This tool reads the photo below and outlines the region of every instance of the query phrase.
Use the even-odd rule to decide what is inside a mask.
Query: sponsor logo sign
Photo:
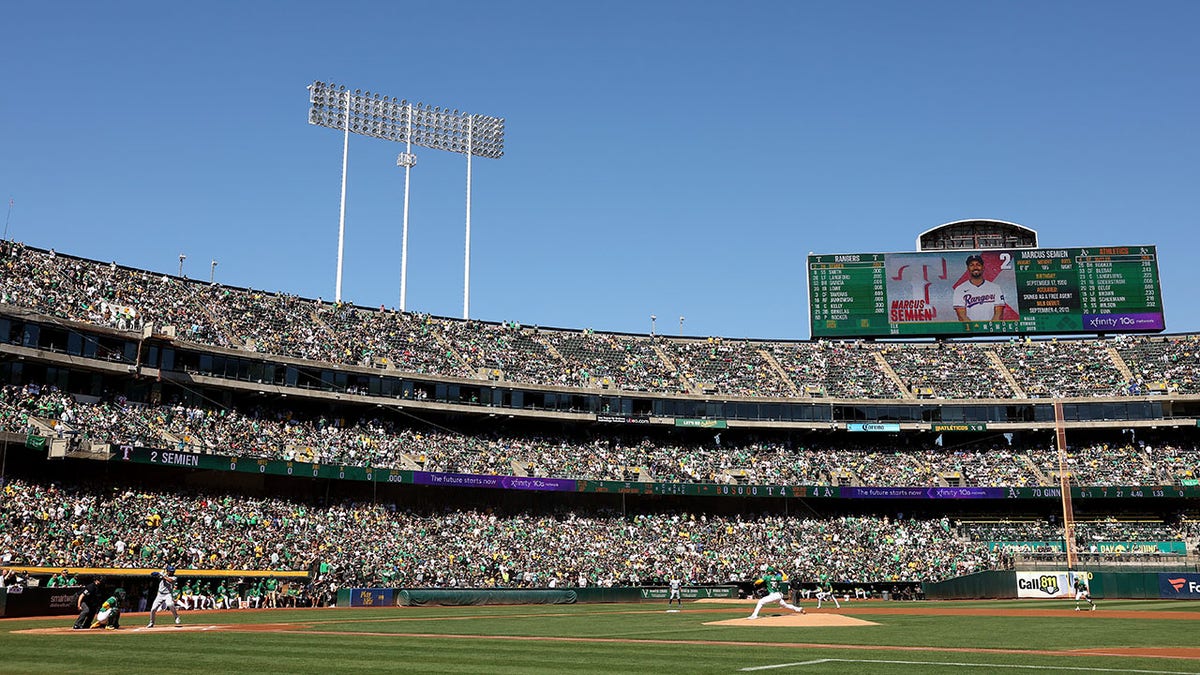
[[[732,598],[736,598],[738,588],[732,586],[726,587],[685,587],[680,588],[681,599]],[[640,589],[641,599],[666,599],[669,595],[669,588],[645,587]]]
[[[388,606],[392,605],[394,589],[386,589],[374,588],[368,589],[356,588],[351,590],[350,595],[350,605],[356,607],[367,607]]]
[[[847,423],[846,427],[847,431],[856,432],[900,432],[900,425],[897,423]]]
[[[1050,598],[1073,597],[1070,581],[1070,574],[1065,571],[1055,571],[1053,572],[1017,572],[1017,595],[1021,598]]]
[[[979,432],[987,430],[987,423],[933,423],[931,426],[931,432]]]
[[[965,487],[843,487],[840,493],[842,497],[851,498],[917,499],[1000,499],[1005,497],[1005,488]]]
[[[1200,599],[1200,574],[1194,573],[1169,573],[1159,573],[1160,597],[1172,599]]]
[[[621,415],[603,414],[596,415],[596,421],[600,423],[617,424],[628,424],[647,425],[651,423],[650,416]]]
[[[674,421],[675,427],[694,428],[724,429],[728,428],[728,424],[726,420],[699,419],[683,418],[677,418]]]

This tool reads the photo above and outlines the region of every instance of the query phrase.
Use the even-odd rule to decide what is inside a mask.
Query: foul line
[[[1054,665],[1056,666],[952,662],[910,661],[904,660],[848,659],[836,658],[828,658],[807,661],[743,668],[739,670],[747,672],[814,665],[829,663],[863,663],[897,665],[917,665],[963,667],[1020,669],[1066,671],[1135,673],[1149,675],[1200,675],[1200,673],[1190,673],[1182,671],[1144,670],[1137,669],[1085,667]]]

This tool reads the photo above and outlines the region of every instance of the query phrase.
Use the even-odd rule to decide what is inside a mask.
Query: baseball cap
[[[975,261],[982,265],[984,264],[983,258],[979,254],[974,254],[966,257],[966,264],[969,265],[973,261]]]
[[[173,566],[167,566],[165,569],[166,573],[170,575],[175,573],[175,567]]]

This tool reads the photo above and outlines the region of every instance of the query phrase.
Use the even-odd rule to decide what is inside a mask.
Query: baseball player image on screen
[[[984,272],[985,267],[982,256],[974,254],[966,258],[967,278],[953,289],[953,307],[959,321],[997,321],[1002,320],[1006,303],[1004,291],[999,284],[986,279]]]

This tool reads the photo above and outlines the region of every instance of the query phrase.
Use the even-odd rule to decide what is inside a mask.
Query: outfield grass
[[[1025,601],[849,604],[841,611],[880,624],[875,626],[831,627],[714,626],[705,623],[743,617],[750,607],[689,602],[679,613],[668,613],[664,604],[629,604],[289,610],[184,613],[184,622],[192,627],[279,624],[283,632],[174,630],[167,622],[152,631],[135,630],[145,625],[146,614],[127,614],[121,621],[126,630],[14,635],[15,630],[69,626],[73,618],[0,621],[0,673],[149,672],[357,673],[365,672],[478,673],[734,673],[750,667],[779,666],[754,673],[976,673],[1119,672],[1200,673],[1200,659],[1162,658],[1035,653],[1104,648],[1197,647],[1200,621],[1175,618],[1180,611],[1200,620],[1200,602],[1105,601],[1098,612],[1073,612],[1071,601]],[[984,608],[998,612],[1008,609],[1054,609],[1058,615],[1041,617],[903,615],[869,614],[874,607]],[[1141,619],[1105,616],[1124,610],[1147,612]]]

